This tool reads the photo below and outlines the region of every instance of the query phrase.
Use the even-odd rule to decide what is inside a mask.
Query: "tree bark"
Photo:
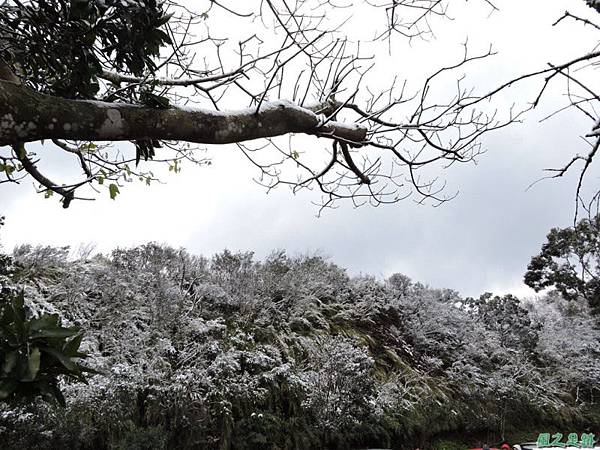
[[[103,141],[150,139],[184,141],[207,144],[227,144],[260,138],[273,137],[290,133],[302,133],[338,139],[359,146],[365,140],[367,129],[357,124],[325,120],[326,116],[332,116],[342,104],[338,102],[330,102],[308,107],[301,107],[287,101],[264,102],[257,113],[256,108],[226,112],[178,107],[158,109],[134,105],[81,100],[73,100],[45,95],[13,82],[0,80],[0,145],[9,145],[19,142],[28,142],[46,139],[57,139]]]

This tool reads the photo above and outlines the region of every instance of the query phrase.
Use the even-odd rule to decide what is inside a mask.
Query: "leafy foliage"
[[[533,323],[529,314],[518,298],[513,295],[495,296],[491,293],[487,293],[482,295],[477,299],[468,298],[463,304],[473,312],[484,323],[486,328],[493,330],[498,334],[499,339],[499,343],[502,348],[518,350],[524,349],[530,352],[534,351],[537,342],[539,327]]]
[[[99,89],[97,77],[105,67],[128,72],[141,77],[145,70],[156,70],[155,60],[162,45],[171,43],[171,39],[162,28],[171,17],[164,11],[162,3],[155,0],[33,0],[4,5],[0,10],[0,56],[14,68],[16,73],[26,73],[28,81],[36,90],[61,97],[74,98],[94,98]]]
[[[525,276],[525,283],[537,291],[553,286],[565,299],[574,300],[580,296],[586,299],[591,307],[596,311],[600,309],[600,216],[592,219],[584,219],[577,223],[576,226],[563,229],[553,228],[547,236],[547,242],[543,245],[540,253],[532,258]]]
[[[0,360],[1,364],[0,381],[0,401],[16,402],[42,396],[45,400],[54,399],[65,407],[65,401],[59,386],[60,376],[67,376],[77,381],[86,382],[84,371],[90,371],[78,363],[77,359],[87,357],[79,349],[83,335],[78,327],[63,327],[58,315],[44,314],[37,318],[28,318],[23,291],[15,295],[0,295]]]

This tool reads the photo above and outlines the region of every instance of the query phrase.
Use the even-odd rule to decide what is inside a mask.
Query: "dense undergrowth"
[[[512,296],[498,297],[486,294],[477,299],[462,298],[455,291],[429,288],[398,274],[383,282],[369,277],[349,277],[343,269],[319,257],[290,257],[279,251],[260,263],[249,254],[224,252],[208,259],[153,243],[133,249],[115,251],[109,256],[69,258],[67,248],[21,246],[9,257],[0,257],[0,290],[22,288],[31,314],[58,313],[65,324],[86,330],[82,348],[90,355],[85,363],[101,373],[89,378],[89,384],[63,383],[66,408],[40,401],[30,405],[0,407],[0,438],[3,448],[110,449],[284,449],[385,447],[402,448],[452,448],[451,442],[493,441],[541,428],[586,430],[598,421],[600,331],[586,304],[550,295],[526,303]]]

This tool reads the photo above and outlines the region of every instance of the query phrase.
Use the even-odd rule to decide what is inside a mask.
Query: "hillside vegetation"
[[[70,258],[68,248],[20,246],[9,257],[0,258],[0,286],[3,298],[22,289],[30,316],[56,312],[66,326],[79,326],[86,332],[81,348],[91,356],[84,363],[100,373],[88,377],[88,383],[62,382],[66,406],[43,401],[0,406],[0,438],[3,448],[112,449],[182,448],[213,449],[283,449],[439,446],[442,440],[496,439],[532,429],[582,431],[598,422],[600,390],[600,330],[585,301],[566,301],[554,294],[528,301],[485,294],[478,299],[464,298],[452,290],[432,289],[397,273],[383,282],[371,277],[349,277],[344,269],[318,256],[291,257],[277,251],[263,261],[255,261],[252,254],[224,252],[209,259],[155,243],[102,256]]]

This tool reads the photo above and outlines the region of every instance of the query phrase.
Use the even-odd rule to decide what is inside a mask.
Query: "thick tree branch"
[[[136,140],[143,139],[172,140],[208,144],[225,144],[295,133],[303,133],[343,140],[359,146],[365,141],[367,129],[357,124],[329,121],[325,123],[321,117],[329,115],[340,106],[336,101],[307,107],[301,107],[287,101],[264,102],[257,114],[256,108],[228,112],[182,108],[157,109],[127,104],[108,103],[93,101],[72,100],[41,94],[17,84],[0,80],[0,145],[49,139],[104,141]]]

